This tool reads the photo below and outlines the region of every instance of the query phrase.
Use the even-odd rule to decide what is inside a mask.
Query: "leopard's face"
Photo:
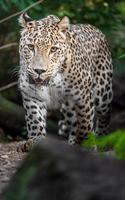
[[[61,24],[60,20],[56,18],[53,16],[49,16],[49,19],[46,18],[38,21],[29,21],[28,19],[27,23],[25,17],[29,17],[27,16],[22,16],[23,23],[25,23],[25,27],[24,25],[23,28],[21,35],[20,44],[19,50],[21,59],[25,65],[25,69],[28,76],[37,84],[45,84],[43,83],[49,81],[50,78],[55,76],[58,72],[61,73],[63,72],[63,65],[66,58],[67,46],[66,37],[64,29],[66,29],[65,24]]]

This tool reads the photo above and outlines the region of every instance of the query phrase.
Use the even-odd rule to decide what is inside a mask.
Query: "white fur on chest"
[[[38,88],[37,89],[37,93],[41,100],[46,102],[48,108],[53,109],[54,109],[58,108],[63,100],[64,96],[64,92],[62,91],[64,91],[63,87],[62,78],[60,74],[57,74],[56,77],[54,77],[52,81],[51,80],[49,86],[41,86]]]

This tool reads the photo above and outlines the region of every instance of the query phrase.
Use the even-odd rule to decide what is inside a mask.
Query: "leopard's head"
[[[20,24],[22,28],[21,33],[20,43],[19,47],[20,59],[23,64],[24,67],[25,65],[25,70],[28,76],[37,84],[43,84],[58,73],[62,73],[64,69],[64,65],[67,55],[68,42],[67,41],[67,32],[69,28],[69,19],[66,17],[60,20],[59,18],[53,15],[51,15],[47,17],[40,20],[33,20],[25,13],[20,16],[19,21]]]

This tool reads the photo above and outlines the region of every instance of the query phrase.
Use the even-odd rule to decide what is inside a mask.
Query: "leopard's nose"
[[[46,72],[46,70],[42,69],[34,69],[35,72],[39,75]]]

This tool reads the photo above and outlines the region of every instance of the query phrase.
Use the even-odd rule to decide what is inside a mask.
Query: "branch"
[[[13,82],[4,86],[0,87],[0,92],[4,91],[16,85],[17,85],[17,81],[16,81],[14,82]]]
[[[45,0],[40,0],[32,4],[26,8],[21,11],[20,11],[9,16],[1,20],[0,19],[0,24],[6,21],[7,21],[12,18],[19,15],[24,12],[25,12],[39,4],[43,2]]]
[[[2,50],[6,48],[12,47],[13,46],[17,46],[19,44],[15,42],[16,43],[11,43],[4,45],[0,46],[0,50]]]

